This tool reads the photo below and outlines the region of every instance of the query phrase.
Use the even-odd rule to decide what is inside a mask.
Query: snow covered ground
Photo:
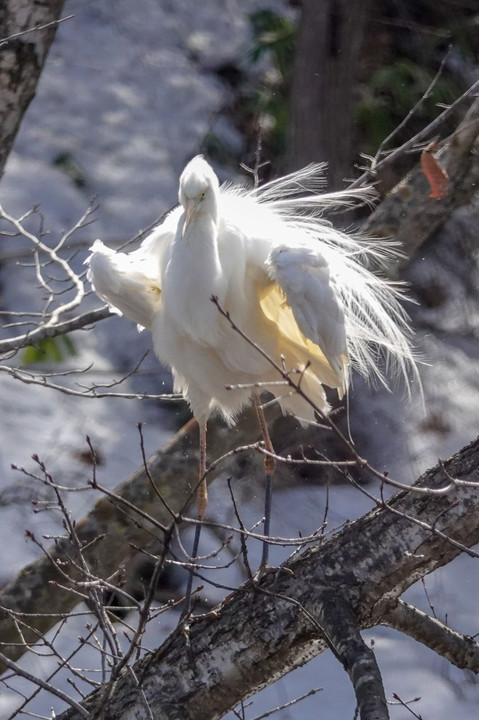
[[[10,214],[22,213],[38,202],[54,235],[71,226],[83,212],[90,196],[97,195],[100,202],[96,224],[81,231],[81,261],[95,236],[116,244],[149,225],[176,201],[178,173],[196,151],[231,92],[210,69],[231,58],[245,59],[249,48],[248,12],[266,4],[260,0],[212,0],[194,4],[189,0],[101,0],[70,0],[64,12],[75,17],[60,26],[35,98],[26,115],[0,187],[0,201]],[[170,436],[173,414],[141,401],[85,401],[12,380],[2,373],[0,384],[0,581],[4,583],[37,555],[37,549],[24,538],[26,528],[40,535],[58,529],[58,517],[31,512],[30,499],[39,489],[11,467],[12,463],[33,470],[32,453],[38,453],[56,479],[70,485],[81,484],[88,470],[82,458],[87,432],[102,455],[102,479],[113,487],[141,463],[136,424],[144,421],[146,450],[150,454]],[[477,412],[475,399],[479,385],[477,342],[472,331],[467,342],[454,334],[467,306],[469,330],[476,328],[479,304],[476,297],[459,297],[451,291],[443,316],[453,318],[451,327],[443,326],[441,338],[428,329],[428,322],[437,322],[437,309],[415,311],[426,361],[423,372],[426,400],[425,417],[418,401],[409,404],[397,395],[374,393],[353,403],[352,427],[361,435],[361,445],[370,460],[402,480],[410,481],[431,464],[459,449],[474,436]],[[476,718],[479,692],[474,678],[453,668],[416,642],[380,627],[365,634],[373,640],[389,698],[395,691],[405,700],[422,697],[412,708],[425,719],[445,720],[459,715],[465,720]],[[329,652],[255,697],[247,718],[321,685],[322,693],[276,715],[284,720],[293,718],[330,720],[354,716],[354,700],[349,680]],[[100,323],[94,333],[79,333],[75,340],[79,355],[70,361],[80,368],[95,362],[95,377],[131,368],[150,344],[147,332],[139,335],[131,322],[117,318]],[[425,581],[437,615],[459,631],[473,634],[479,630],[477,562],[463,557]],[[276,499],[275,524],[293,536],[300,516],[303,533],[316,528],[325,502],[323,487],[285,489]],[[24,269],[7,262],[0,273],[3,308],[30,308],[37,291]],[[350,487],[332,489],[330,526],[367,511],[368,505]],[[448,241],[445,235],[435,248],[426,249],[410,270],[412,280],[425,282],[423,273],[439,271],[425,269],[424,257],[433,258]],[[30,710],[45,715],[62,710],[60,701],[41,692]],[[142,379],[151,388],[167,379],[151,355],[145,364],[150,374]],[[85,184],[78,188],[57,162],[62,155],[73,160]],[[0,689],[0,720],[7,718],[17,704],[17,697]],[[91,493],[74,494],[73,513],[80,518],[92,502]],[[422,584],[407,592],[407,599],[425,610],[429,609]],[[1,239],[1,255],[16,253],[18,241]],[[46,662],[26,657],[24,664],[38,672],[47,672]],[[213,487],[211,504],[221,512],[224,496]],[[461,239],[469,231],[461,217],[452,220]],[[406,710],[392,706],[390,715],[396,720],[411,716]],[[73,622],[71,632],[64,635],[65,646],[82,631]],[[177,618],[164,620],[160,632],[167,633]],[[241,147],[241,139],[228,125],[225,130]],[[456,287],[445,268],[444,286]],[[160,642],[158,637],[148,637],[150,644]]]

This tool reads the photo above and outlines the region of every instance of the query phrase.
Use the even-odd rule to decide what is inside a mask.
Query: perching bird
[[[340,398],[347,392],[351,368],[384,381],[380,360],[382,356],[396,374],[416,373],[410,345],[408,319],[399,302],[396,288],[368,270],[368,262],[384,259],[385,250],[334,229],[320,214],[326,207],[350,202],[354,192],[319,194],[322,165],[311,165],[298,172],[253,189],[219,184],[216,174],[201,155],[189,161],[179,180],[179,204],[147,238],[138,250],[129,254],[117,253],[96,240],[89,261],[89,276],[97,294],[111,307],[152,332],[155,353],[173,372],[175,389],[184,394],[200,426],[200,488],[198,494],[198,514],[202,520],[206,506],[206,423],[211,413],[218,412],[231,425],[253,395],[261,418],[261,408],[253,387],[260,382],[273,392],[284,410],[304,418],[314,418],[313,408],[287,385],[276,384],[280,377],[269,361],[234,330],[212,301],[213,295],[243,333],[278,364],[303,371],[300,388],[325,412],[329,410],[323,385],[336,389]]]

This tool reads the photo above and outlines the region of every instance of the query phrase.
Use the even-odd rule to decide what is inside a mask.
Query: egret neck
[[[219,331],[222,319],[211,299],[213,295],[218,296],[220,303],[224,300],[228,281],[223,272],[218,247],[218,212],[214,189],[209,186],[202,199],[186,200],[184,218],[179,224],[175,239],[171,247],[170,257],[166,269],[163,284],[163,300],[166,311],[172,319],[177,321],[181,331],[202,344],[216,345],[219,339]]]

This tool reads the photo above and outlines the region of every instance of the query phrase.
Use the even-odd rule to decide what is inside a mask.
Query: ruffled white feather
[[[185,394],[197,418],[204,421],[215,409],[231,422],[250,396],[255,382],[273,383],[279,379],[271,365],[228,325],[211,302],[213,293],[246,335],[279,363],[283,357],[288,367],[306,368],[302,382],[304,388],[325,411],[328,407],[322,384],[337,388],[340,397],[347,389],[351,365],[362,374],[386,383],[386,375],[405,378],[407,384],[418,376],[411,344],[410,322],[400,303],[400,288],[371,272],[370,265],[386,264],[394,250],[390,244],[366,241],[333,228],[322,216],[325,209],[371,199],[370,190],[321,194],[323,165],[317,164],[254,189],[226,185],[218,189],[217,177],[203,158],[194,158],[182,173],[179,192],[180,204],[133,254],[114,253],[97,240],[89,260],[89,276],[98,295],[114,308],[153,332],[154,346],[159,358],[172,369],[176,387]],[[312,410],[286,387],[270,385],[285,409],[311,418]],[[225,386],[241,384],[248,387],[228,392]]]
[[[420,383],[415,356],[412,347],[412,331],[409,317],[402,304],[406,298],[404,284],[387,280],[380,272],[386,269],[402,255],[397,245],[389,240],[372,240],[337,230],[322,217],[325,211],[335,207],[351,206],[360,202],[370,203],[374,197],[373,190],[366,188],[322,194],[324,164],[318,163],[249,191],[251,199],[264,205],[292,230],[298,230],[312,239],[328,264],[331,279],[343,306],[348,350],[351,365],[363,376],[386,386],[402,379],[409,393],[412,380],[420,387]]]

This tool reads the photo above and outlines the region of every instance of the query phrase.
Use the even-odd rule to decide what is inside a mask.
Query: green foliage
[[[356,108],[356,121],[363,131],[369,152],[374,152],[380,143],[404,118],[426,92],[432,81],[433,75],[431,71],[409,59],[401,58],[391,64],[381,67],[374,72],[367,84],[361,88],[361,98]],[[423,100],[414,115],[415,121],[419,121],[421,127],[434,119],[438,113],[438,104],[450,104],[460,93],[460,89],[452,80],[442,75],[437,82],[431,95]],[[408,125],[407,131],[409,135],[412,128]]]
[[[86,180],[82,171],[72,156],[66,152],[62,152],[55,157],[53,164],[65,173],[72,181],[75,186],[79,188],[82,188],[86,186]]]
[[[250,56],[255,64],[264,54],[270,53],[273,66],[277,69],[283,80],[289,79],[294,56],[296,35],[296,25],[288,18],[277,14],[270,10],[265,9],[254,12],[249,16],[253,31],[254,46]]]
[[[253,92],[245,96],[239,108],[245,122],[256,136],[258,128],[262,136],[264,151],[266,144],[268,153],[274,157],[280,156],[284,152],[286,144],[288,117],[288,88],[293,64],[296,38],[296,27],[294,22],[289,18],[264,9],[250,14],[250,20],[253,32],[253,45],[250,55],[253,64],[258,63],[264,56],[268,55],[273,69],[266,73],[259,87]]]
[[[54,338],[45,338],[37,343],[26,348],[23,353],[22,362],[25,365],[51,362],[56,363],[61,363],[67,356],[76,356],[76,351],[74,343],[68,335],[61,335]]]
[[[259,78],[257,73],[253,74],[254,88],[251,88],[252,73],[232,64],[228,63],[218,68],[218,75],[236,91],[236,98],[230,109],[231,118],[251,147],[256,148],[259,133],[261,135],[263,159],[279,157],[284,151],[286,144],[288,116],[288,88],[294,57],[296,34],[296,26],[292,19],[263,8],[249,15],[253,36],[252,45],[248,55],[249,65],[255,65],[265,58],[269,58],[269,65]],[[237,161],[237,148],[230,147],[223,137],[211,129],[202,138],[201,150],[207,157],[221,165],[229,165],[234,157]]]

